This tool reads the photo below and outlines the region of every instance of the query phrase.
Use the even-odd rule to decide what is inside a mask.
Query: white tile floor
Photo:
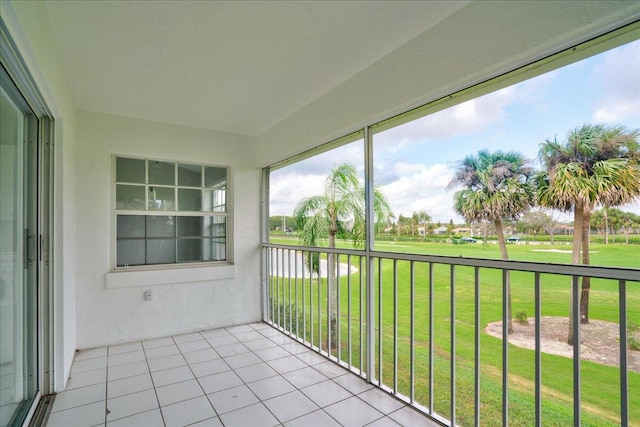
[[[132,427],[173,426],[341,426],[436,426],[434,422],[353,374],[264,324],[257,323],[81,351],[76,354],[67,389],[57,395],[46,426],[55,427],[128,426]]]

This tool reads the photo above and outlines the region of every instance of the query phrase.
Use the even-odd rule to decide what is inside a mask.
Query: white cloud
[[[295,172],[283,173],[276,175],[272,175],[270,182],[270,215],[284,215],[291,216],[298,202],[310,196],[323,194],[326,175],[307,175]]]
[[[386,185],[381,186],[380,189],[386,196],[396,217],[401,214],[407,216],[417,211],[424,210],[436,221],[445,222],[452,218],[456,221],[458,217],[453,211],[453,192],[445,189],[453,176],[451,171],[445,165],[437,164],[430,166],[423,164],[412,164],[404,162],[397,162],[392,166],[394,174],[398,176],[396,180]]]
[[[460,135],[477,133],[503,121],[506,117],[505,112],[506,108],[516,100],[520,99],[528,93],[535,93],[535,91],[528,90],[519,94],[516,86],[511,86],[478,98],[473,99],[438,112],[388,130],[374,136],[374,140],[380,148],[393,152],[402,150],[407,143],[418,141],[443,140]]]
[[[640,115],[640,40],[602,54],[604,59],[594,70],[592,77],[593,84],[601,88],[602,94],[594,109],[593,118],[595,122],[614,123],[620,123],[631,117]]]

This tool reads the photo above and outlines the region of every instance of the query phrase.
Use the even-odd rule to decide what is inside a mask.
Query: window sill
[[[106,287],[110,289],[119,288],[151,286],[156,285],[165,285],[189,283],[222,280],[235,278],[235,266],[232,264],[221,264],[213,265],[209,264],[207,265],[170,266],[151,268],[132,268],[113,270],[106,273]]]

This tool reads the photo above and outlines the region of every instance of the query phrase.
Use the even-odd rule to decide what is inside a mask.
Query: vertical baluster
[[[398,300],[397,291],[398,284],[397,277],[397,259],[393,259],[393,322],[394,343],[393,376],[393,388],[394,394],[398,392],[398,315],[397,298]]]
[[[340,271],[340,259],[339,254],[336,254],[336,297],[336,326],[335,324],[336,330],[332,332],[336,338],[336,353],[338,361],[342,360],[341,359],[341,306],[340,302],[341,298],[341,294],[340,290],[341,286],[340,281],[341,276]]]
[[[276,266],[275,285],[275,289],[274,308],[276,309],[277,317],[277,327],[281,327],[280,319],[281,315],[279,300],[280,295],[279,290],[279,285],[280,277],[279,279],[280,265],[280,254],[281,250],[276,248]]]
[[[578,427],[581,426],[581,375],[580,344],[581,340],[580,335],[580,314],[579,299],[580,293],[578,276],[574,276],[572,279],[572,316],[574,336],[573,337],[573,387],[574,419],[574,426]]]
[[[502,423],[504,427],[508,426],[508,366],[508,341],[509,337],[508,332],[508,307],[509,303],[508,298],[508,290],[509,272],[506,270],[502,270]]]
[[[415,265],[414,261],[410,261],[410,403],[415,404]]]
[[[309,307],[310,327],[311,331],[310,332],[310,338],[311,336],[310,342],[313,347],[314,340],[314,321],[313,300],[314,296],[313,291],[313,253],[308,251],[309,278]]]
[[[455,266],[453,263],[450,267],[450,316],[451,320],[450,335],[451,354],[450,359],[450,398],[451,406],[450,419],[452,427],[456,425],[456,345],[456,322],[455,299]]]
[[[295,333],[296,337],[299,337],[299,323],[298,318],[299,320],[299,302],[298,304],[299,299],[298,290],[299,285],[298,276],[298,251],[294,249],[294,275],[293,280],[294,278],[295,294]]]
[[[382,324],[383,301],[382,298],[382,260],[380,257],[378,260],[378,298],[379,302],[378,317],[378,342],[379,346],[378,353],[378,384],[382,386],[383,376],[383,357]]]
[[[279,309],[281,313],[281,318],[280,327],[286,332],[287,330],[286,311],[286,284],[285,253],[285,249],[280,249],[280,255],[281,253],[280,260],[281,264],[280,269],[281,274],[280,279],[280,290],[279,288],[280,295],[279,302],[280,300]]]
[[[474,276],[474,303],[475,307],[474,316],[474,342],[475,340],[474,350],[474,426],[479,427],[480,425],[480,339],[481,333],[480,328],[481,324],[480,317],[480,272],[479,267],[475,267]]]
[[[305,268],[304,255],[304,251],[300,252],[301,267],[301,271],[300,278],[301,276],[302,306],[302,320],[303,340],[307,342],[306,313],[306,307],[305,282]]]
[[[366,296],[366,372],[368,382],[373,384],[375,377],[375,321],[374,317],[375,305],[374,278],[374,272],[375,266],[374,262],[375,258],[371,257],[365,260],[367,270],[365,290]]]
[[[434,278],[433,263],[429,263],[429,414],[433,414],[434,400]]]
[[[364,345],[366,340],[364,336],[364,327],[363,323],[364,306],[366,294],[363,290],[363,277],[362,261],[363,259],[360,255],[359,260],[359,269],[360,273],[359,278],[359,342],[360,346],[359,350],[360,354],[360,373],[362,376],[364,369]]]
[[[629,425],[629,418],[628,407],[629,403],[628,394],[628,358],[627,360],[628,345],[626,291],[626,282],[623,280],[619,280],[619,311],[620,345],[620,418],[621,426],[625,427]]]
[[[331,291],[329,281],[331,276],[329,272],[329,261],[327,264],[327,298],[326,302],[327,312],[327,320],[326,318],[327,326],[327,352],[329,357],[331,356],[332,348],[332,335],[336,331],[332,331],[331,318],[331,311],[333,308],[331,305]],[[334,257],[334,255],[327,253],[327,260],[329,260],[329,257]],[[334,275],[334,279],[337,279],[337,275]]]
[[[540,273],[535,273],[534,279],[535,329],[535,426],[540,427],[542,424],[541,397],[541,298],[540,277]]]
[[[347,300],[348,308],[348,321],[347,325],[348,331],[348,366],[350,370],[352,367],[352,329],[351,306],[352,302],[351,287],[351,255],[347,255],[347,265],[348,271],[347,282],[348,302]]]
[[[318,347],[321,352],[322,349],[322,333],[321,298],[321,267],[320,269],[321,254],[322,253],[318,252],[318,275],[317,298],[317,307],[318,313],[317,317],[318,323]],[[329,287],[327,282],[327,288]],[[328,289],[327,289],[327,293],[328,293]]]
[[[291,257],[291,250],[287,248],[287,274],[288,298],[286,306],[288,308],[284,311],[288,313],[288,329],[290,334],[293,333],[292,320],[292,303],[291,280],[291,266],[292,262]]]
[[[273,315],[274,311],[273,310],[273,288],[272,290],[273,282],[273,248],[268,248],[267,255],[268,259],[267,264],[268,262],[268,268],[267,266],[268,275],[267,279],[268,283],[268,311],[269,309],[268,318],[271,324],[274,320]]]

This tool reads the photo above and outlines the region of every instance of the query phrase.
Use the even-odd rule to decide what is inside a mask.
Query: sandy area
[[[598,320],[591,320],[589,324],[581,325],[581,358],[592,362],[615,366],[619,366],[620,345],[618,340],[619,328],[617,324]],[[543,316],[541,320],[541,350],[546,353],[573,358],[573,348],[566,343],[568,328],[568,318]],[[535,318],[529,318],[529,325],[522,325],[514,320],[513,325],[514,331],[509,338],[510,344],[529,349],[534,349],[535,341]],[[628,362],[629,370],[640,373],[640,351],[628,351]],[[495,322],[488,325],[486,329],[488,334],[498,338],[502,338],[502,322]]]

